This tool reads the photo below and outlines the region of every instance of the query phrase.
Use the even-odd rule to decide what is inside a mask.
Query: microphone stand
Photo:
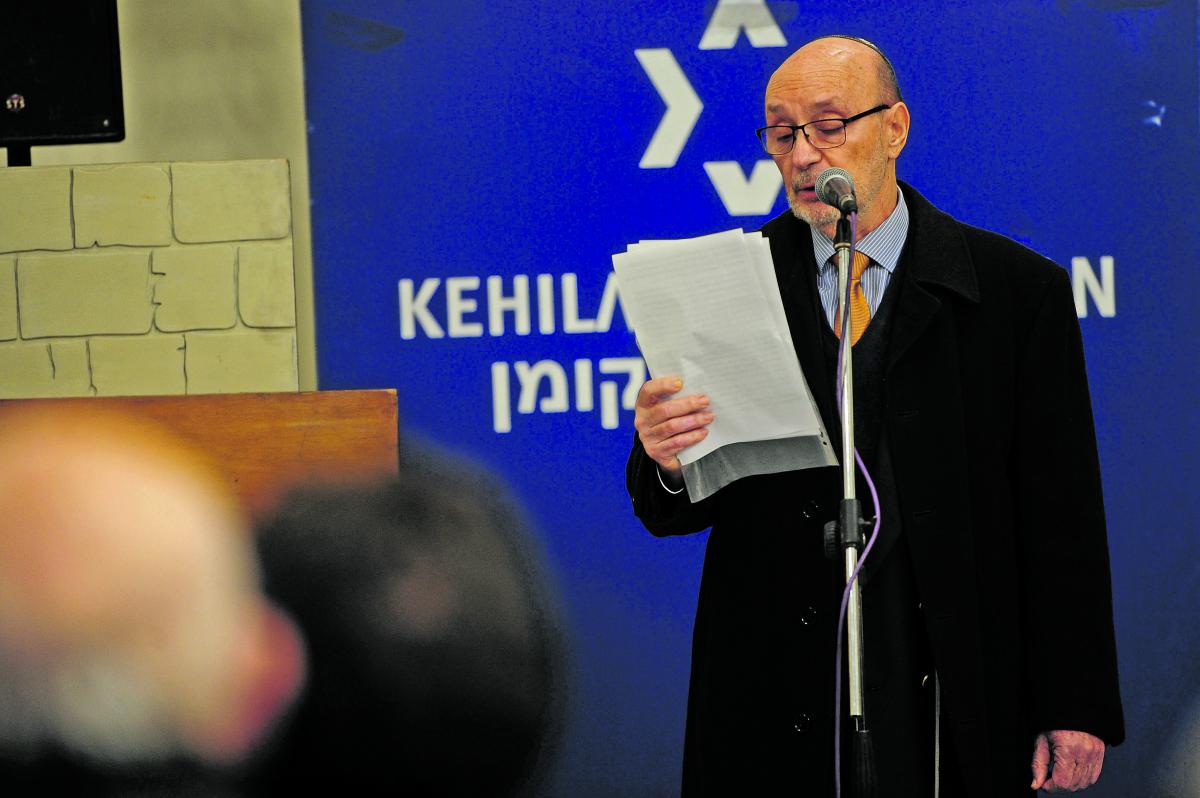
[[[853,248],[851,223],[844,211],[836,226],[835,249],[838,272],[838,289],[842,336],[840,365],[842,445],[843,499],[840,505],[838,519],[829,523],[825,529],[827,553],[836,560],[838,548],[842,552],[846,582],[851,585],[847,613],[847,659],[850,717],[853,723],[852,742],[854,797],[873,798],[877,793],[873,744],[865,717],[863,675],[863,629],[861,596],[857,572],[860,552],[865,542],[861,503],[856,497],[856,464],[854,441],[854,404],[852,354],[853,335],[848,297]]]

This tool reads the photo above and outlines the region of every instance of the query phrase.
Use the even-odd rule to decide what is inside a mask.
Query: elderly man
[[[814,40],[790,56],[768,81],[762,142],[782,173],[792,210],[765,225],[793,342],[827,429],[841,434],[834,392],[836,277],[831,240],[839,212],[818,200],[812,187],[829,166],[849,170],[857,186],[859,250],[869,257],[855,270],[852,303],[863,303],[870,322],[854,341],[856,441],[879,491],[880,537],[863,570],[866,712],[875,740],[881,796],[1006,796],[1087,788],[1100,774],[1105,746],[1122,742],[1124,731],[1117,681],[1108,557],[1098,464],[1080,335],[1066,272],[1008,239],[956,222],[896,178],[896,162],[908,138],[910,118],[891,64],[875,46],[862,40],[836,36]],[[827,468],[743,478],[694,505],[682,490],[678,452],[704,438],[717,412],[704,395],[684,393],[681,380],[668,376],[646,382],[639,395],[627,482],[638,518],[658,536],[710,529],[695,628],[683,775],[684,795],[833,794],[834,634],[841,583],[840,567],[823,556],[821,529],[836,513],[841,493],[839,471]]]
[[[26,778],[42,794],[55,785],[79,794],[104,794],[161,775],[168,763],[230,764],[248,757],[301,688],[304,665],[300,641],[289,622],[260,593],[248,526],[226,485],[193,450],[153,425],[81,404],[43,409],[0,408],[0,771],[10,787]]]

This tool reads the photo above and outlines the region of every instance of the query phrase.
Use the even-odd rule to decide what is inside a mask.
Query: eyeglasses
[[[789,154],[795,145],[797,131],[801,132],[812,146],[819,149],[827,149],[839,147],[847,141],[846,126],[857,120],[890,108],[890,104],[881,104],[848,118],[828,118],[811,121],[803,125],[774,125],[757,129],[756,133],[766,152],[772,156]]]

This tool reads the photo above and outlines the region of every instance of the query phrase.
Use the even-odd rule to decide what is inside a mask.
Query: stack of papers
[[[683,394],[707,393],[715,419],[705,440],[679,453],[690,500],[699,501],[735,479],[749,475],[837,464],[794,350],[776,280],[768,241],[758,233],[745,233],[738,229],[692,239],[640,241],[612,258],[623,306],[634,326],[640,348],[653,377],[678,375],[684,380]]]

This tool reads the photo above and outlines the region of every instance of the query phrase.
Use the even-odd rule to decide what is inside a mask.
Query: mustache
[[[791,185],[793,191],[799,191],[805,189],[813,189],[817,180],[826,169],[821,170],[813,173],[800,173],[794,176]]]
[[[797,192],[804,189],[812,189],[815,185],[818,175],[812,175],[805,173],[794,177],[792,183],[792,189]]]

